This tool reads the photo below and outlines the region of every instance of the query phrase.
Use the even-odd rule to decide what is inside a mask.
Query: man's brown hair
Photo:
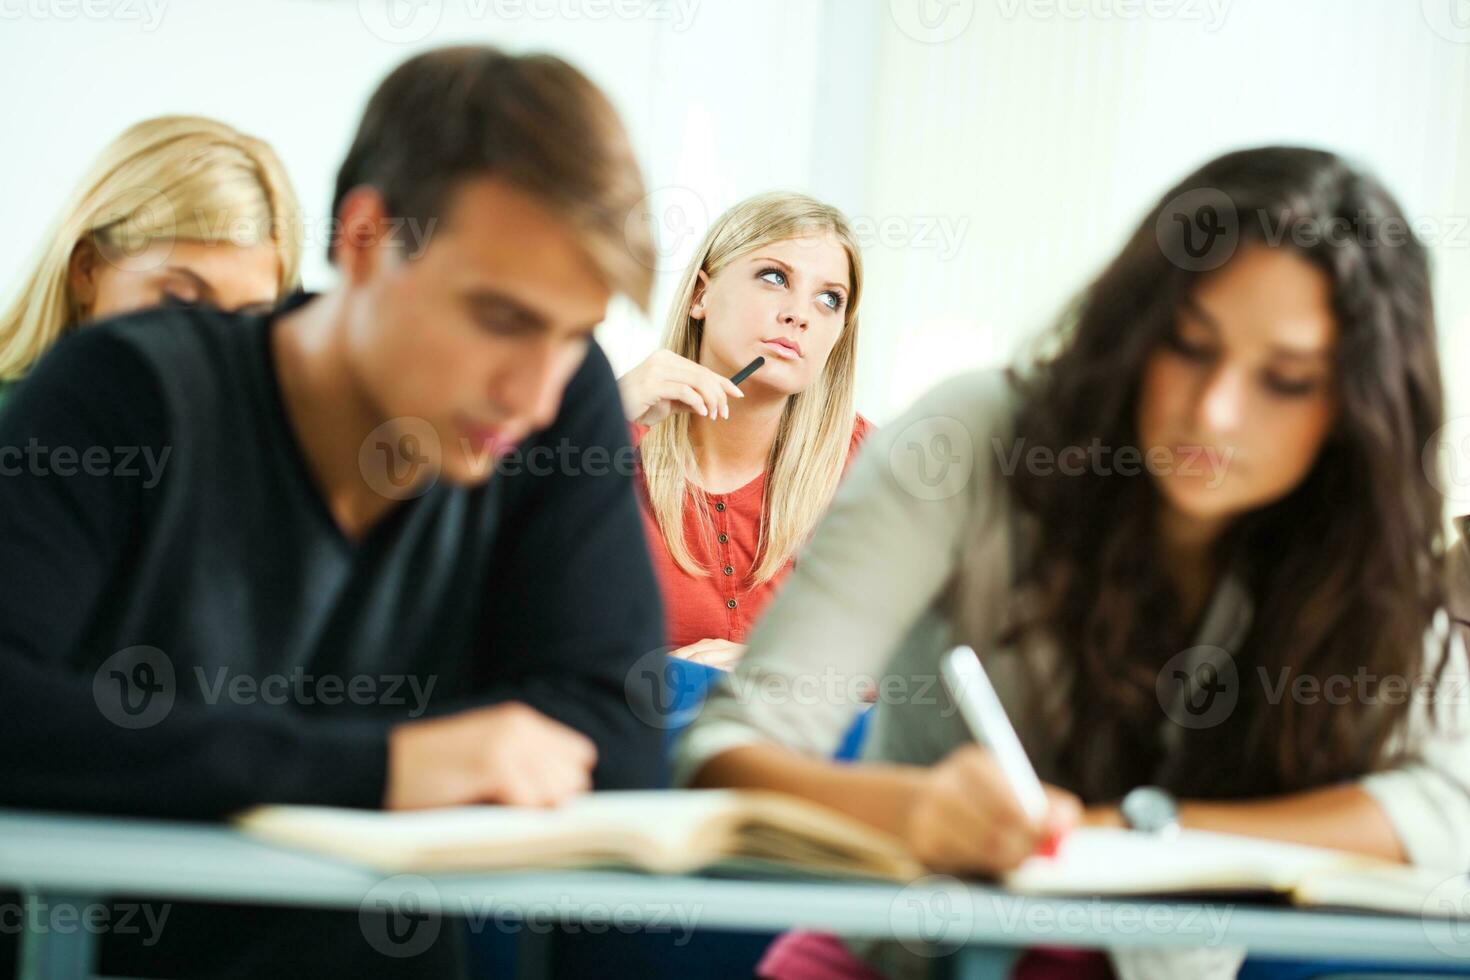
[[[641,173],[619,118],[605,95],[585,76],[562,59],[543,54],[515,56],[487,46],[456,46],[425,52],[396,67],[371,97],[352,145],[338,173],[332,205],[334,218],[350,190],[367,185],[379,191],[391,217],[416,222],[426,235],[440,217],[458,183],[471,177],[496,176],[537,197],[572,230],[607,286],[628,296],[646,310],[652,285],[653,245],[648,223],[630,218],[645,195]]]

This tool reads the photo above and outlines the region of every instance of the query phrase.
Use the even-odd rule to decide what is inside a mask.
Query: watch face
[[[1123,817],[1130,828],[1146,832],[1157,832],[1174,826],[1177,822],[1177,808],[1171,795],[1155,787],[1140,787],[1127,794],[1120,807]]]

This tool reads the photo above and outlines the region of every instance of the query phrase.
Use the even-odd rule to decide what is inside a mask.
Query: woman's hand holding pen
[[[671,651],[670,656],[698,663],[725,671],[733,670],[745,652],[745,645],[718,638],[707,638]]]
[[[925,773],[908,811],[904,836],[915,856],[935,871],[959,874],[976,873],[994,876],[1010,870],[1076,826],[1082,817],[1082,805],[1076,796],[1055,786],[1044,786],[1049,806],[1046,817],[1041,822],[1029,818],[990,750],[970,743],[955,750]]]
[[[647,426],[653,426],[666,419],[675,411],[688,411],[714,419],[729,418],[729,399],[745,397],[735,383],[716,372],[666,349],[659,349],[618,380],[626,420]]]

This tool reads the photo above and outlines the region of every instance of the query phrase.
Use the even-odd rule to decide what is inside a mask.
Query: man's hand
[[[526,806],[553,806],[591,789],[591,773],[597,758],[595,745],[582,734],[519,702],[509,702],[437,718],[401,724],[390,730],[387,790],[383,806],[391,810],[489,803]]]

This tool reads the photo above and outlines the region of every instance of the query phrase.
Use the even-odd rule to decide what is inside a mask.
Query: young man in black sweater
[[[659,781],[661,740],[625,678],[637,658],[662,644],[660,607],[629,477],[631,457],[613,373],[591,335],[614,291],[646,303],[653,263],[642,225],[625,220],[643,197],[641,176],[607,99],[564,61],[469,47],[433,51],[399,66],[374,94],[337,182],[332,249],[339,285],[256,317],[172,306],[89,327],[61,343],[16,392],[0,422],[0,805],[210,819],[267,802],[403,809],[477,803],[551,805],[594,787],[645,788]],[[380,957],[366,938],[358,914],[176,905],[152,945],[107,935],[98,969],[109,976],[441,976],[457,969],[452,930],[416,958]]]

